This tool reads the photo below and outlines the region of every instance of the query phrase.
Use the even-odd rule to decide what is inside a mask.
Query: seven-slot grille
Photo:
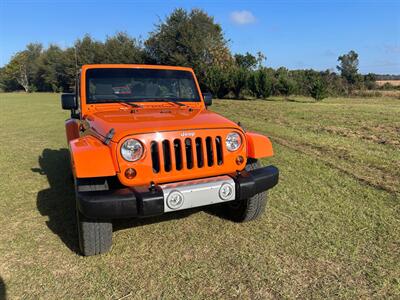
[[[152,141],[151,144],[151,153],[153,172],[155,173],[164,172],[169,172],[173,170],[179,171],[185,169],[202,168],[223,165],[223,157],[222,140],[221,136],[213,137],[209,136],[205,138],[198,137],[194,138],[178,138],[171,140],[166,139],[160,142]]]

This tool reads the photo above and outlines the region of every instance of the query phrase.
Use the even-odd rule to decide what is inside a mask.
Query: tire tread
[[[229,214],[234,221],[241,222],[246,222],[254,220],[259,218],[265,211],[267,200],[267,192],[263,192],[258,194],[257,194],[250,198],[245,200],[241,203],[239,207],[235,208],[230,208]],[[254,170],[261,167],[261,163],[255,159],[248,159],[248,162],[246,166],[246,171]]]
[[[80,250],[83,256],[89,256],[101,254],[110,251],[112,244],[112,234],[113,232],[111,220],[100,220],[88,218],[80,212],[77,205],[76,210],[79,244]],[[76,191],[89,191],[108,190],[107,180],[94,178],[96,179],[92,179],[80,180],[82,179],[75,180],[75,185]]]
[[[83,255],[86,256],[101,254],[109,251],[111,247],[112,243],[112,223],[107,221],[93,220],[86,217],[79,212],[77,212],[78,229],[79,233],[79,239],[80,249]]]

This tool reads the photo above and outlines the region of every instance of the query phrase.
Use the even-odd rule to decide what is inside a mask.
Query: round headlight
[[[133,162],[139,160],[143,155],[144,149],[142,145],[138,140],[134,139],[128,139],[122,144],[121,149],[121,154],[124,159],[128,161]]]
[[[228,134],[225,141],[227,149],[232,152],[238,150],[242,143],[241,137],[238,133],[234,132],[232,132]]]

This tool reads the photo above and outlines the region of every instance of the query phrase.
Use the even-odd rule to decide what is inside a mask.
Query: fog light
[[[237,155],[236,162],[237,165],[241,165],[244,161],[244,160],[243,156],[239,155],[238,157]]]
[[[131,168],[127,168],[129,169],[126,169],[125,173],[125,177],[129,179],[133,179],[136,175],[137,174],[135,169]]]
[[[227,183],[223,183],[220,188],[219,193],[220,198],[223,200],[227,200],[231,198],[233,194],[233,186],[231,184]]]
[[[167,199],[167,206],[171,209],[175,210],[179,208],[183,205],[184,200],[184,196],[178,191],[171,191],[168,196]]]

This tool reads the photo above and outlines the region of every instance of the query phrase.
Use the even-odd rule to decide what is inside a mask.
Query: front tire
[[[239,222],[245,222],[254,220],[259,218],[265,211],[267,200],[267,191],[257,194],[250,198],[244,200],[234,201],[227,205],[227,211],[228,217],[234,221]],[[248,171],[254,170],[261,167],[261,163],[255,159],[248,159],[248,161],[245,169]]]
[[[89,256],[101,254],[110,251],[112,244],[112,232],[113,232],[111,220],[100,220],[89,218],[84,215],[79,211],[78,204],[79,198],[76,196],[76,216],[80,251],[82,255]],[[101,190],[108,190],[108,182],[100,179],[75,179],[75,184],[76,194],[77,196],[78,191],[91,192]]]
[[[108,221],[90,219],[85,216],[77,209],[77,224],[78,228],[79,244],[81,253],[85,256],[89,256],[101,254],[107,252],[111,249],[112,243],[112,223]]]

